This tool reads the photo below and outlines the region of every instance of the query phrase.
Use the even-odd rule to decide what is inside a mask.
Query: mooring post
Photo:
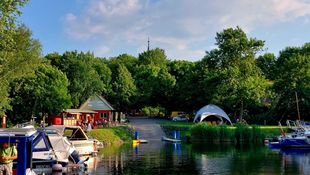
[[[139,132],[137,131],[135,131],[135,139],[138,140],[139,140]]]
[[[177,133],[177,139],[181,140],[180,139],[180,130],[178,130]]]

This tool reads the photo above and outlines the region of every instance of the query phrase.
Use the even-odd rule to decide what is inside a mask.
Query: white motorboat
[[[45,128],[47,129],[52,129],[56,130],[62,135],[68,139],[71,144],[75,147],[79,155],[93,155],[97,153],[98,151],[97,149],[103,145],[102,143],[95,139],[92,139],[88,138],[88,137],[82,129],[81,127],[77,126],[54,125],[49,126]]]

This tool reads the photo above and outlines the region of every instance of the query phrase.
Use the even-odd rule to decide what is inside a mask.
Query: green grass
[[[188,140],[190,137],[190,131],[191,127],[195,125],[194,123],[190,122],[185,122],[167,121],[161,121],[160,124],[167,136],[172,138],[173,136],[173,131],[180,131],[180,135],[182,140]]]
[[[201,123],[183,122],[163,121],[165,122],[160,122],[160,124],[164,130],[166,135],[171,137],[174,130],[181,130],[181,140],[190,140],[196,142],[222,142],[255,143],[260,143],[266,138],[270,138],[281,134],[280,127],[278,126],[274,126],[242,125],[239,124],[234,126],[229,126],[223,125],[217,126],[209,125],[206,123]],[[282,128],[287,132],[287,128]]]
[[[131,129],[125,126],[117,126],[119,127],[104,128],[94,129],[87,133],[88,136],[92,138],[94,138],[100,141],[105,145],[118,145],[123,143],[132,141],[132,133]]]

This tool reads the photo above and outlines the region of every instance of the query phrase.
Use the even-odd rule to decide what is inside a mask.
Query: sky
[[[202,59],[206,52],[216,48],[215,41],[216,33],[230,27],[234,28],[238,26],[248,34],[246,36],[266,41],[264,49],[260,54],[270,52],[276,55],[287,46],[301,46],[305,43],[310,41],[310,0],[31,0],[22,10],[22,14],[19,20],[32,30],[33,36],[43,44],[43,55],[54,52],[62,53],[73,50],[93,52],[97,57],[114,57],[126,53],[137,57],[141,53],[147,49],[147,41],[149,37],[151,49],[158,48],[164,49],[168,59],[197,61]]]

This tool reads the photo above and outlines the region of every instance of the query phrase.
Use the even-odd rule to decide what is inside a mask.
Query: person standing
[[[17,159],[17,150],[15,145],[11,145],[10,143],[2,143],[0,146],[0,175],[12,175],[13,164],[13,160],[16,159]]]
[[[92,126],[90,121],[87,126],[87,130],[86,131],[88,132],[92,130]]]

